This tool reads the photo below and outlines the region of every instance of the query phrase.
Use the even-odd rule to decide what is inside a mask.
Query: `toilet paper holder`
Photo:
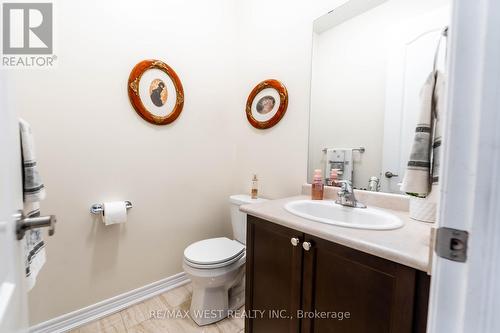
[[[102,204],[93,204],[90,209],[90,212],[93,214],[102,214],[104,211],[104,205]],[[131,202],[129,201],[125,201],[126,207],[128,209],[132,208],[133,207]]]

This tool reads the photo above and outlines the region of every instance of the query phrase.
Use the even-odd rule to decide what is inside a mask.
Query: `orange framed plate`
[[[282,118],[287,110],[288,102],[288,93],[286,88],[279,80],[269,79],[259,83],[251,92],[247,99],[246,110],[247,119],[254,128],[261,129],[265,129],[270,128],[277,124]],[[270,88],[270,89],[274,89],[279,97],[279,106],[277,106],[277,110],[275,110],[275,103],[276,101],[272,94],[261,96],[258,102],[254,105],[255,98],[263,91]],[[265,114],[265,110],[273,115],[268,119],[266,119]],[[259,117],[258,113],[265,115]]]
[[[156,125],[166,125],[176,120],[182,111],[184,103],[184,94],[183,87],[179,78],[172,68],[160,60],[144,60],[135,65],[129,76],[128,83],[128,95],[131,103],[137,113],[145,120]],[[158,69],[165,73],[171,80],[176,93],[176,100],[171,112],[164,116],[157,115],[148,110],[141,98],[139,89],[141,79],[144,73],[151,69]],[[162,80],[153,80],[151,86],[158,81],[156,89],[157,94],[152,94],[151,97],[153,100],[153,95],[159,97],[156,97],[157,102],[153,101],[157,106],[163,106],[162,101],[165,102],[168,93],[164,82],[162,87],[161,84]]]

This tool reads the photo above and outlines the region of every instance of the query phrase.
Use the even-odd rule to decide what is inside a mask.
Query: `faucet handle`
[[[351,181],[347,180],[340,180],[339,183],[341,183],[341,191],[346,192],[352,192],[352,185]]]

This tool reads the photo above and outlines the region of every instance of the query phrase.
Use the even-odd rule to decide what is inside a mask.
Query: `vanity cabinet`
[[[285,227],[249,215],[247,226],[246,301],[247,318],[245,324],[245,332],[261,333],[300,332],[309,333],[346,332],[350,333],[381,332],[425,332],[430,278],[424,272]]]

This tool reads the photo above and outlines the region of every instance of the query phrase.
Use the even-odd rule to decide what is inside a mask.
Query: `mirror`
[[[440,43],[444,28],[449,24],[450,0],[351,0],[313,21],[313,38],[308,167],[308,181],[311,182],[314,169],[321,169],[326,182],[332,169],[339,169],[339,179],[351,180],[355,188],[400,193],[399,184],[402,180],[413,140],[419,112],[419,92],[435,63],[438,69],[445,70],[446,39]],[[369,186],[371,177],[378,178],[378,185],[374,187],[375,178]]]

